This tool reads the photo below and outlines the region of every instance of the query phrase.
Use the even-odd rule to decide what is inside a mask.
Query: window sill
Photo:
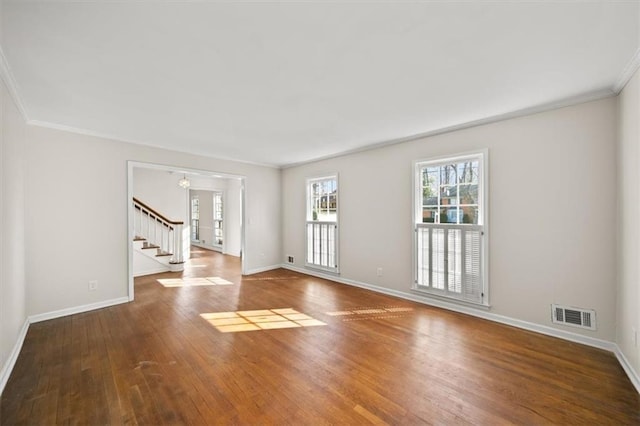
[[[486,303],[476,303],[455,298],[447,296],[424,289],[419,288],[415,286],[411,288],[411,292],[426,297],[443,302],[461,306],[473,308],[475,309],[490,310],[491,306],[488,302]]]
[[[305,264],[304,268],[315,271],[329,274],[337,276],[341,275],[340,274],[340,272],[338,268],[326,268],[319,266],[311,264]]]

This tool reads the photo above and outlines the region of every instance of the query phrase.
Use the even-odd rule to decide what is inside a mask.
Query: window
[[[338,189],[337,175],[307,180],[307,209],[306,238],[307,242],[306,261],[306,266],[333,272],[338,272],[338,255],[337,251],[338,237]]]
[[[415,250],[416,256],[415,289],[468,302],[486,305],[489,301],[485,281],[486,271],[485,256],[487,240],[486,236],[485,181],[485,153],[474,154],[441,160],[418,162],[415,169]]]
[[[191,240],[195,242],[199,242],[199,198],[196,196],[192,196],[191,199]]]
[[[223,245],[223,196],[222,192],[213,192],[213,214],[214,236],[214,245]]]

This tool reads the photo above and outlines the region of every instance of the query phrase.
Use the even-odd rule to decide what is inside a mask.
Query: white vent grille
[[[551,305],[552,313],[552,322],[554,323],[577,327],[585,329],[596,330],[596,315],[594,310],[584,309],[553,304]]]

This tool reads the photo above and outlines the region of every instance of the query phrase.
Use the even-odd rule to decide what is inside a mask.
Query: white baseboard
[[[280,264],[276,264],[278,265],[272,265],[264,267],[257,268],[246,271],[247,272],[243,275],[252,275],[254,274],[268,271],[281,268],[284,266]]]
[[[282,268],[344,284],[362,288],[376,292],[465,314],[566,340],[606,350],[614,353],[636,390],[640,393],[640,377],[629,362],[616,343],[577,334],[488,312],[428,298],[418,295],[406,293],[332,275],[296,267],[285,264],[252,269],[246,275]],[[129,302],[128,296],[46,313],[30,316],[25,321],[10,355],[0,372],[0,395],[1,395],[14,367],[23,344],[30,324],[74,314],[81,313]]]
[[[632,383],[638,392],[640,394],[640,377],[634,369],[618,345],[615,345],[614,353]]]
[[[408,293],[381,287],[320,272],[297,267],[283,263],[282,268],[344,284],[362,288],[384,294],[457,312],[530,331],[606,350],[614,353],[619,359],[624,358],[616,343],[550,327],[488,312],[483,308],[474,308],[447,302],[412,293]],[[629,363],[625,359],[621,364],[640,393],[638,377]]]
[[[3,366],[0,372],[0,395],[2,394],[17,360],[25,339],[26,337],[29,326],[29,319],[27,318],[24,323],[20,331],[15,344],[7,360]]]
[[[157,267],[159,268],[147,269],[149,270],[138,271],[134,272],[133,276],[135,277],[139,277],[154,274],[166,272],[170,271],[170,268],[166,267]]]
[[[129,302],[129,297],[122,297],[120,298],[112,299],[85,305],[78,306],[36,315],[31,315],[28,319],[30,323],[34,323],[71,315],[90,311],[107,307]]]
[[[216,246],[205,244],[193,242],[189,243],[193,246],[204,249],[221,253],[223,253],[223,247],[221,246]]]
[[[29,316],[25,321],[10,355],[0,372],[0,393],[1,395],[14,367],[26,337],[30,324],[74,314],[81,313],[120,304],[130,302],[128,297],[113,299],[66,309],[40,314]]]

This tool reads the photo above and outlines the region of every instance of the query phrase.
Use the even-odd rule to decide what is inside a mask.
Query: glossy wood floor
[[[184,275],[167,273],[136,279],[136,302],[31,325],[25,344],[1,400],[0,421],[3,425],[22,424],[313,424],[591,424],[640,424],[640,398],[613,355],[607,352],[283,270],[242,278],[237,258],[197,249]],[[223,326],[251,323],[261,330],[233,332]],[[174,279],[164,283],[175,287],[165,287],[156,280]]]

